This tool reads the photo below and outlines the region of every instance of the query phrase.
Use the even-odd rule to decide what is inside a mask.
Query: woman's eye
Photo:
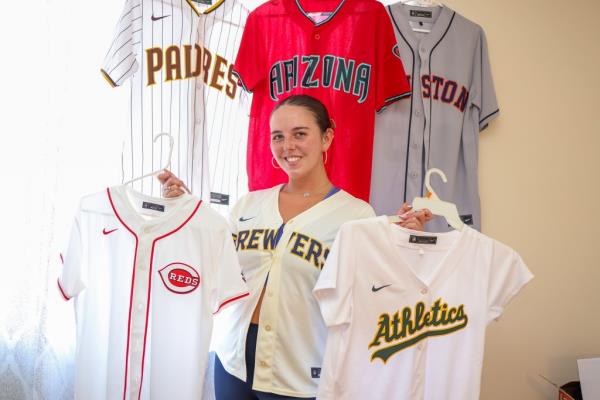
[[[297,131],[299,132],[295,132],[295,136],[299,138],[305,136],[306,134],[306,133],[302,131]]]
[[[278,141],[280,141],[283,137],[283,135],[277,134],[271,136],[271,140],[275,142]]]

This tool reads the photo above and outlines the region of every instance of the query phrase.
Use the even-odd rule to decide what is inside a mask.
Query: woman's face
[[[323,152],[328,149],[332,138],[332,132],[329,128],[326,133],[322,134],[314,116],[309,110],[301,106],[285,105],[278,108],[270,117],[271,139],[271,151],[276,161],[290,178],[301,178],[308,175],[323,163]]]

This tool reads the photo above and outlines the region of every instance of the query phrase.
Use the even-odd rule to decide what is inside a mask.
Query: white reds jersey
[[[66,299],[76,297],[77,335],[75,398],[82,399],[201,399],[214,313],[228,304],[248,295],[229,230],[224,219],[194,196],[186,195],[176,199],[158,199],[135,192],[129,187],[119,186],[83,198],[73,226],[69,245],[64,258],[64,268],[58,282],[61,292]]]
[[[332,328],[328,340],[318,398],[324,400],[384,399],[405,400],[474,400],[479,398],[486,326],[501,315],[507,303],[533,276],[515,251],[467,226],[463,230],[437,234],[411,231],[392,224],[383,216],[342,225],[314,291],[327,325]]]
[[[204,48],[204,64],[209,66],[211,73],[203,74],[200,82],[203,95],[203,104],[199,106],[208,142],[209,169],[210,173],[211,202],[216,210],[226,215],[240,197],[248,192],[248,181],[246,171],[246,149],[250,99],[249,94],[238,87],[237,79],[233,74],[233,63],[235,59],[249,11],[241,0],[225,0],[222,4],[205,13],[198,26],[203,35],[202,40]]]
[[[261,308],[256,351],[256,358],[253,389],[292,397],[315,397],[317,388],[327,331],[316,301],[311,294],[339,226],[349,220],[373,216],[372,208],[365,202],[355,198],[343,191],[339,191],[288,221],[285,225],[278,211],[278,198],[281,184],[273,188],[252,192],[243,197],[233,209],[231,216],[239,259],[250,293],[249,300],[236,304],[220,313],[215,322],[215,349],[225,369],[239,379],[246,380],[245,341],[251,318],[264,286],[265,292]]]
[[[403,201],[411,202],[415,197],[424,195],[424,172],[433,167],[443,169],[448,179],[448,184],[434,177],[432,184],[440,198],[455,203],[464,222],[479,230],[481,226],[478,181],[478,154],[479,132],[498,116],[498,108],[488,56],[486,39],[482,28],[445,6],[428,8],[410,6],[397,3],[387,7],[394,29],[398,46],[395,50],[401,59],[413,90],[411,98],[393,104],[376,118],[370,202],[378,214],[393,214]],[[436,218],[425,226],[430,231],[446,231],[450,229],[443,218]]]
[[[117,24],[113,41],[106,56],[101,71],[111,86],[119,86],[129,79],[131,91],[131,111],[130,130],[126,136],[122,153],[123,181],[163,168],[168,159],[169,147],[168,140],[162,138],[160,142],[152,143],[158,133],[169,133],[175,139],[170,169],[187,184],[191,191],[207,199],[209,188],[207,147],[202,108],[202,91],[197,91],[197,81],[212,79],[208,65],[209,55],[204,49],[201,42],[201,33],[198,27],[202,14],[196,1],[152,0],[127,0],[122,14]],[[160,185],[155,179],[151,181],[139,181],[134,183],[135,188],[145,193],[160,194]]]

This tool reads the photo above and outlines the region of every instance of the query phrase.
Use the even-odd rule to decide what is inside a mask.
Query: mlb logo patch
[[[178,294],[186,294],[195,290],[200,285],[200,277],[197,271],[192,267],[183,263],[176,262],[167,265],[158,271],[164,284],[169,291]]]
[[[321,368],[318,368],[314,367],[312,368],[311,369],[311,377],[314,379],[316,379],[320,378],[321,370]]]

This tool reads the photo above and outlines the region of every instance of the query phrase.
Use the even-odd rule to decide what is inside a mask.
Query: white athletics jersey
[[[198,26],[202,15],[194,0],[127,0],[122,14],[117,24],[114,37],[101,70],[104,76],[112,86],[119,86],[129,79],[131,91],[131,112],[130,129],[125,139],[122,155],[123,182],[164,167],[168,157],[169,143],[165,137],[153,144],[154,137],[160,133],[169,133],[175,139],[170,170],[184,181],[193,193],[207,199],[209,191],[207,147],[202,108],[202,92],[197,90],[197,82],[205,77],[210,70],[203,64],[208,58],[203,49]],[[160,184],[154,179],[150,181],[139,181],[134,183],[135,188],[143,192],[160,196]]]
[[[236,57],[245,24],[249,11],[241,0],[226,0],[201,18],[199,29],[203,34],[202,40],[204,48],[204,63],[210,66],[210,73],[202,75],[200,82],[204,102],[197,111],[202,113],[208,145],[211,197],[213,208],[226,215],[240,197],[248,192],[248,182],[246,170],[246,149],[249,115],[250,95],[239,87],[233,72],[233,63]]]
[[[318,396],[320,400],[386,399],[403,400],[478,400],[486,326],[500,316],[509,300],[533,277],[517,253],[508,247],[466,226],[463,230],[437,234],[411,231],[392,224],[383,216],[345,224],[340,230],[314,291],[325,320],[330,329]]]
[[[253,388],[260,391],[295,397],[315,397],[317,388],[327,331],[316,301],[311,293],[339,227],[348,220],[374,216],[372,208],[366,203],[341,190],[291,219],[284,225],[278,210],[278,199],[281,184],[273,188],[252,192],[243,197],[234,208],[231,215],[238,254],[243,273],[247,281],[250,296],[247,301],[233,305],[219,314],[215,321],[215,349],[225,369],[231,374],[246,381],[245,342],[252,315],[264,286],[265,292],[261,307]]]
[[[478,175],[479,134],[499,113],[492,77],[485,34],[481,27],[445,6],[428,8],[410,6],[397,3],[387,7],[397,39],[396,55],[401,58],[413,90],[411,98],[393,104],[376,117],[376,125],[370,201],[378,215],[393,214],[404,201],[410,202],[416,197],[424,195],[424,173],[431,168],[441,168],[449,179],[446,185],[434,176],[432,184],[440,198],[455,203],[464,222],[477,230],[481,229]],[[425,226],[429,231],[450,231],[445,219],[437,217]],[[430,30],[427,34],[412,28]]]
[[[227,304],[248,295],[229,230],[223,218],[195,197],[188,195],[175,199],[160,199],[142,195],[128,187],[120,186],[83,198],[73,226],[68,248],[64,260],[64,268],[57,284],[66,299],[76,297],[77,337],[75,398],[88,400],[125,399],[201,399],[214,313]]]

